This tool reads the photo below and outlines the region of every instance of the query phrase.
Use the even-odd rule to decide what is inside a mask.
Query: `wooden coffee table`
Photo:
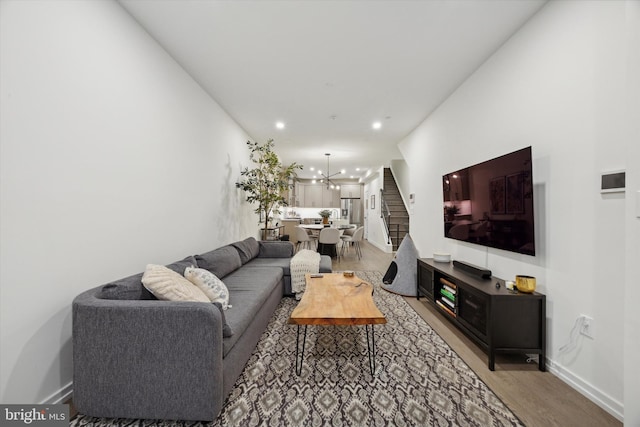
[[[373,325],[386,323],[386,319],[376,306],[372,298],[373,286],[354,275],[353,277],[346,277],[341,273],[333,273],[318,275],[306,274],[306,288],[303,296],[289,318],[288,323],[297,325],[296,354],[296,374],[300,375],[302,368],[306,339],[306,329],[308,325],[339,325],[343,326],[356,325],[365,325],[370,370],[373,376],[375,371],[375,339]],[[299,349],[300,333],[300,326],[304,326],[301,352]],[[371,328],[371,341],[369,337],[369,324]]]

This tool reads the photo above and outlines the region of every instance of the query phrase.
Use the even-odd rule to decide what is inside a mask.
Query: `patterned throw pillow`
[[[141,280],[145,288],[160,300],[173,301],[186,301],[209,302],[209,298],[199,289],[179,274],[162,265],[148,264]]]
[[[226,310],[232,306],[229,303],[229,292],[225,284],[217,277],[209,271],[201,268],[187,267],[184,273],[185,278],[187,279],[203,292],[211,302],[220,303],[223,309]]]

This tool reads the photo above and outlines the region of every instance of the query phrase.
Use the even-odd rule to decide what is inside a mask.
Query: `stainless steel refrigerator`
[[[341,201],[341,219],[348,220],[349,224],[362,225],[362,214],[363,216],[361,199],[357,198],[342,198]]]

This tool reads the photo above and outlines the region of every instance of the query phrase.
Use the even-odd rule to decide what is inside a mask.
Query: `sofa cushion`
[[[277,267],[249,268],[244,267],[225,277],[225,283],[230,293],[230,303],[233,307],[224,312],[226,320],[234,332],[234,336],[223,339],[223,357],[226,356],[251,323],[263,304],[273,292],[283,293],[283,277],[282,268]]]
[[[197,287],[208,297],[211,302],[220,304],[225,311],[229,308],[229,291],[223,282],[211,272],[202,268],[187,267],[183,276]]]
[[[195,256],[198,268],[203,268],[210,271],[218,277],[222,279],[230,273],[238,269],[242,264],[238,251],[230,244],[203,254]]]
[[[102,286],[101,290],[97,297],[102,299],[119,300],[156,300],[157,298],[143,286],[141,279],[144,273],[139,273],[134,275],[108,283]],[[187,266],[197,266],[195,257],[191,256],[166,266],[168,268],[182,275]]]
[[[166,265],[166,267],[172,270],[181,275],[183,275],[186,268],[189,267],[198,267],[197,262],[194,256],[188,256],[182,260],[174,262],[170,264]]]
[[[240,258],[243,265],[259,255],[260,247],[256,239],[252,237],[247,238],[247,239],[230,244],[237,249]]]
[[[142,277],[142,282],[145,288],[147,289],[160,300],[175,301],[185,301],[210,302],[208,297],[197,287],[181,275],[166,267],[161,265],[149,264],[146,269]]]
[[[290,266],[291,258],[266,258],[258,257],[243,266],[243,268],[266,267],[279,267],[283,269],[284,276],[290,276]],[[332,261],[330,257],[326,255],[322,255],[320,260],[319,271],[321,273],[332,273]]]
[[[293,257],[294,253],[294,246],[292,242],[286,241],[259,241],[259,257],[274,258],[289,258]]]
[[[282,269],[284,276],[290,276],[290,266],[291,258],[255,258],[248,263],[243,266],[243,268],[266,267],[278,267]]]
[[[233,330],[229,324],[228,323],[226,319],[225,313],[221,303],[219,302],[213,302],[212,304],[216,306],[219,310],[221,315],[222,325],[223,338],[230,337],[234,334]]]
[[[141,281],[143,273],[139,273],[131,276],[108,283],[103,286],[102,287],[97,297],[102,299],[117,300],[154,300],[158,299],[144,287]]]

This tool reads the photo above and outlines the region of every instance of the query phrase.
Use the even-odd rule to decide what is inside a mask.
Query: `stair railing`
[[[401,227],[404,227],[407,231],[409,228],[409,216],[403,215],[396,215],[395,218],[397,219],[401,219],[404,221],[392,225],[395,227],[391,227],[391,223],[389,226],[390,228],[394,228],[395,241],[396,241],[399,247],[400,241],[405,237],[400,235],[401,231],[400,230]]]
[[[385,200],[383,191],[384,190],[380,189],[381,216],[385,228],[387,244],[392,244],[391,237],[390,223],[391,219],[391,212],[388,205],[386,200]]]

